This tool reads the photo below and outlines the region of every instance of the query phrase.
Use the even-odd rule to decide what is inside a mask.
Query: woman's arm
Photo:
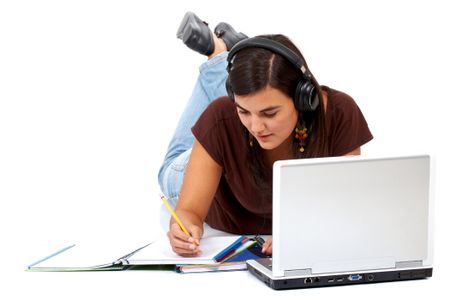
[[[177,205],[175,210],[178,215],[189,232],[191,237],[187,236],[172,218],[168,235],[173,251],[184,256],[194,256],[199,254],[199,249],[194,243],[198,244],[203,232],[203,223],[207,215],[220,180],[222,172],[222,167],[214,161],[201,144],[195,139],[187,167]]]

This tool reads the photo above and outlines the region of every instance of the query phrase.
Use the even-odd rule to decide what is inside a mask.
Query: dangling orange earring
[[[298,141],[299,147],[299,152],[303,153],[305,150],[305,148],[304,148],[306,144],[305,140],[306,140],[308,136],[307,129],[305,126],[302,126],[302,128],[295,127],[295,139],[299,140]]]
[[[249,135],[249,143],[250,147],[253,147],[253,137],[250,133]]]

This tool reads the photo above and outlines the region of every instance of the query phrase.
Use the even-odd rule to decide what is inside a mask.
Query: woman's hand
[[[271,255],[272,253],[272,237],[269,237],[265,242],[262,247],[262,253],[267,255]]]
[[[188,257],[192,257],[197,256],[201,253],[199,247],[200,243],[200,239],[202,235],[203,230],[198,226],[192,224],[186,223],[184,224],[186,228],[191,235],[189,236],[181,230],[180,226],[175,222],[173,222],[170,227],[170,229],[167,234],[168,237],[173,250],[173,251],[181,256]]]

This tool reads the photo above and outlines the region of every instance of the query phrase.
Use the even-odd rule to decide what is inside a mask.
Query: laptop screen
[[[314,274],[386,268],[395,268],[396,264],[404,262],[415,262],[420,263],[428,257],[429,197],[430,161],[429,156],[410,156],[412,157],[380,158],[348,157],[277,161],[274,166],[273,199],[273,255],[272,268],[274,277],[283,276],[287,273],[305,269]]]

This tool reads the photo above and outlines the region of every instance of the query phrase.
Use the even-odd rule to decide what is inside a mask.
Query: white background
[[[450,45],[448,35],[450,25],[449,10],[443,1],[233,1],[15,1],[0,2],[0,241],[2,294],[10,293],[10,297],[65,298],[126,296],[125,290],[134,290],[133,297],[151,298],[155,273],[136,273],[122,276],[117,273],[41,274],[23,272],[25,266],[57,247],[82,240],[123,241],[124,245],[151,239],[160,233],[157,172],[169,140],[198,74],[198,67],[204,58],[186,47],[174,36],[185,11],[191,10],[214,26],[224,20],[250,36],[267,33],[283,33],[290,37],[301,49],[314,75],[320,83],[347,92],[355,99],[364,113],[375,139],[362,149],[364,154],[388,154],[431,153],[437,160],[436,176],[435,269],[434,278],[426,281],[343,288],[319,289],[284,293],[297,298],[304,294],[314,298],[349,295],[369,297],[399,296],[411,298],[424,297],[437,289],[448,295],[445,275],[449,268],[448,203],[449,152],[447,114]],[[179,277],[163,274],[166,283],[159,288],[174,287],[180,294],[197,284],[197,288],[186,295],[202,297],[221,287],[217,277],[207,277],[210,284],[199,285],[196,277]],[[243,273],[219,275],[237,284],[237,288],[245,289],[247,281],[252,286],[248,294],[260,297],[270,290]],[[132,288],[119,288],[123,276],[134,276]],[[228,290],[218,296],[232,296]]]

